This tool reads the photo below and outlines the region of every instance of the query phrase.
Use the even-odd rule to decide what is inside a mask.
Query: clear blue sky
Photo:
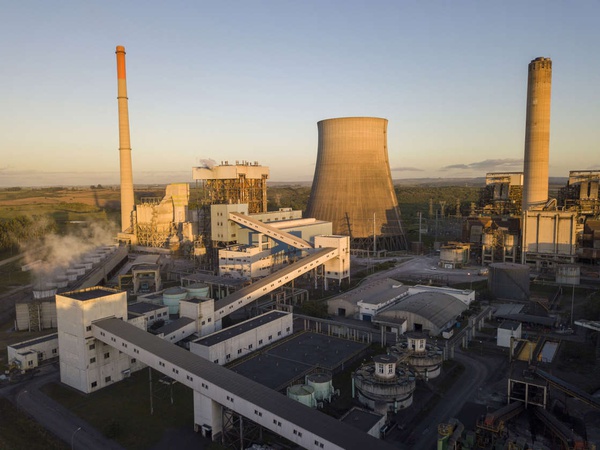
[[[270,167],[272,181],[312,180],[317,148],[317,121],[332,117],[373,116],[388,118],[390,164],[393,178],[480,176],[491,170],[522,170],[527,72],[527,65],[534,57],[547,56],[553,59],[550,175],[568,176],[568,170],[600,168],[600,1],[327,1],[65,1],[6,1],[0,14],[0,149],[0,186],[73,183],[86,185],[118,182],[118,144],[115,45],[126,47],[134,183],[191,181],[191,169],[200,159],[257,161]]]

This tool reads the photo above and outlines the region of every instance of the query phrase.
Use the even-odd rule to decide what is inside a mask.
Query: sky
[[[115,46],[125,45],[134,184],[192,182],[192,168],[205,159],[220,161],[253,160],[269,167],[272,181],[312,181],[317,151],[317,121],[329,118],[355,116],[388,118],[388,148],[392,178],[479,177],[490,171],[522,171],[528,62],[542,55],[553,60],[550,160],[550,176],[568,176],[568,170],[600,169],[600,2],[594,1],[389,1],[321,0],[165,1],[29,1],[5,2],[0,17],[0,187],[15,186],[117,184],[119,167]]]

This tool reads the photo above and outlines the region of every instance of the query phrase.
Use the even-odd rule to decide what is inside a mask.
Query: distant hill
[[[414,178],[394,179],[393,182],[395,186],[421,186],[425,187],[452,186],[479,187],[483,187],[485,184],[485,177],[476,177],[472,178]],[[268,181],[268,185],[271,187],[295,186],[304,187],[309,187],[312,185],[312,181]],[[567,185],[568,177],[549,177],[549,184],[555,186],[561,186]]]

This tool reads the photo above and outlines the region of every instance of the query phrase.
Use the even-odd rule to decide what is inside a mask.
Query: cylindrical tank
[[[179,302],[186,299],[187,295],[187,291],[179,287],[174,287],[166,289],[163,293],[163,304],[169,307],[169,314],[179,314]]]
[[[440,249],[440,262],[445,263],[450,263],[459,264],[463,263],[465,250],[463,248],[459,248],[452,246],[442,246]]]
[[[306,379],[307,384],[314,389],[314,395],[316,400],[319,401],[326,399],[330,401],[334,391],[332,381],[331,375],[324,373],[316,373],[307,376]]]
[[[204,283],[195,283],[183,288],[187,291],[187,299],[196,298],[203,298],[208,297],[209,293],[209,286]]]
[[[397,239],[387,239],[388,244],[406,248],[406,243],[401,223],[400,212],[392,181],[389,163],[387,144],[387,119],[370,117],[349,117],[323,120],[318,123],[318,147],[316,167],[310,197],[307,205],[306,216],[332,222],[333,234],[349,235],[354,239],[374,238],[373,236],[397,236]]]
[[[539,57],[530,62],[528,69],[527,102],[525,138],[523,184],[522,204],[523,210],[529,210],[532,206],[544,204],[548,201],[550,119],[552,64],[551,58]]]
[[[63,275],[55,277],[55,280],[57,288],[64,288],[68,286],[68,284],[69,280],[67,276]]]
[[[578,285],[580,284],[580,267],[576,265],[561,265],[557,267],[556,276],[556,282],[561,284]]]
[[[529,266],[515,263],[494,263],[489,266],[488,279],[488,287],[494,296],[497,298],[517,300],[525,300],[529,299],[530,289]]]
[[[310,386],[302,384],[300,385],[295,385],[288,387],[287,392],[288,397],[310,407],[316,407],[316,402],[314,393],[314,389]]]

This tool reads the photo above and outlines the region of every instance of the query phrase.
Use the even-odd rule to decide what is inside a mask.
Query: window
[[[226,361],[229,361],[231,359],[231,355],[229,354],[227,354],[226,357]]]
[[[111,376],[107,376],[106,378],[105,376],[105,382],[107,382],[107,383],[111,381]]]
[[[95,348],[95,344],[92,344],[89,346],[89,350],[94,350]]]
[[[86,331],[89,332],[90,332],[92,328],[90,324],[89,326],[86,326]]]
[[[109,352],[105,352],[107,353],[104,353],[104,359],[108,359],[110,357],[110,353]]]
[[[28,361],[28,366],[33,366],[33,361]]]
[[[238,349],[238,353],[237,351],[238,355],[242,353],[242,349]]]
[[[97,387],[97,382],[95,381],[91,383],[91,388],[93,388]]]
[[[132,358],[131,361],[131,363],[136,363],[136,359],[134,358]]]
[[[96,358],[94,357],[90,359],[90,364],[92,364],[96,362]]]
[[[394,372],[393,367],[394,366],[390,365],[388,367],[388,374],[393,374]]]
[[[249,344],[248,348],[250,351],[253,347],[253,344]]]
[[[289,332],[290,331],[290,327],[287,327],[286,330],[286,332]]]
[[[281,336],[281,331],[278,331],[277,335],[280,336]]]
[[[219,359],[216,359],[215,358],[214,363],[218,364],[219,363]]]
[[[260,345],[262,345],[263,341],[261,338],[258,343]]]
[[[273,340],[272,339],[272,335],[269,335],[268,338],[269,341]]]
[[[124,341],[122,344],[123,347],[127,348],[127,345]]]
[[[159,361],[159,366],[165,367],[165,363],[161,361]]]
[[[176,369],[174,368],[173,368],[172,371],[177,374],[180,372]]]
[[[52,354],[57,354],[57,349],[52,349]]]

